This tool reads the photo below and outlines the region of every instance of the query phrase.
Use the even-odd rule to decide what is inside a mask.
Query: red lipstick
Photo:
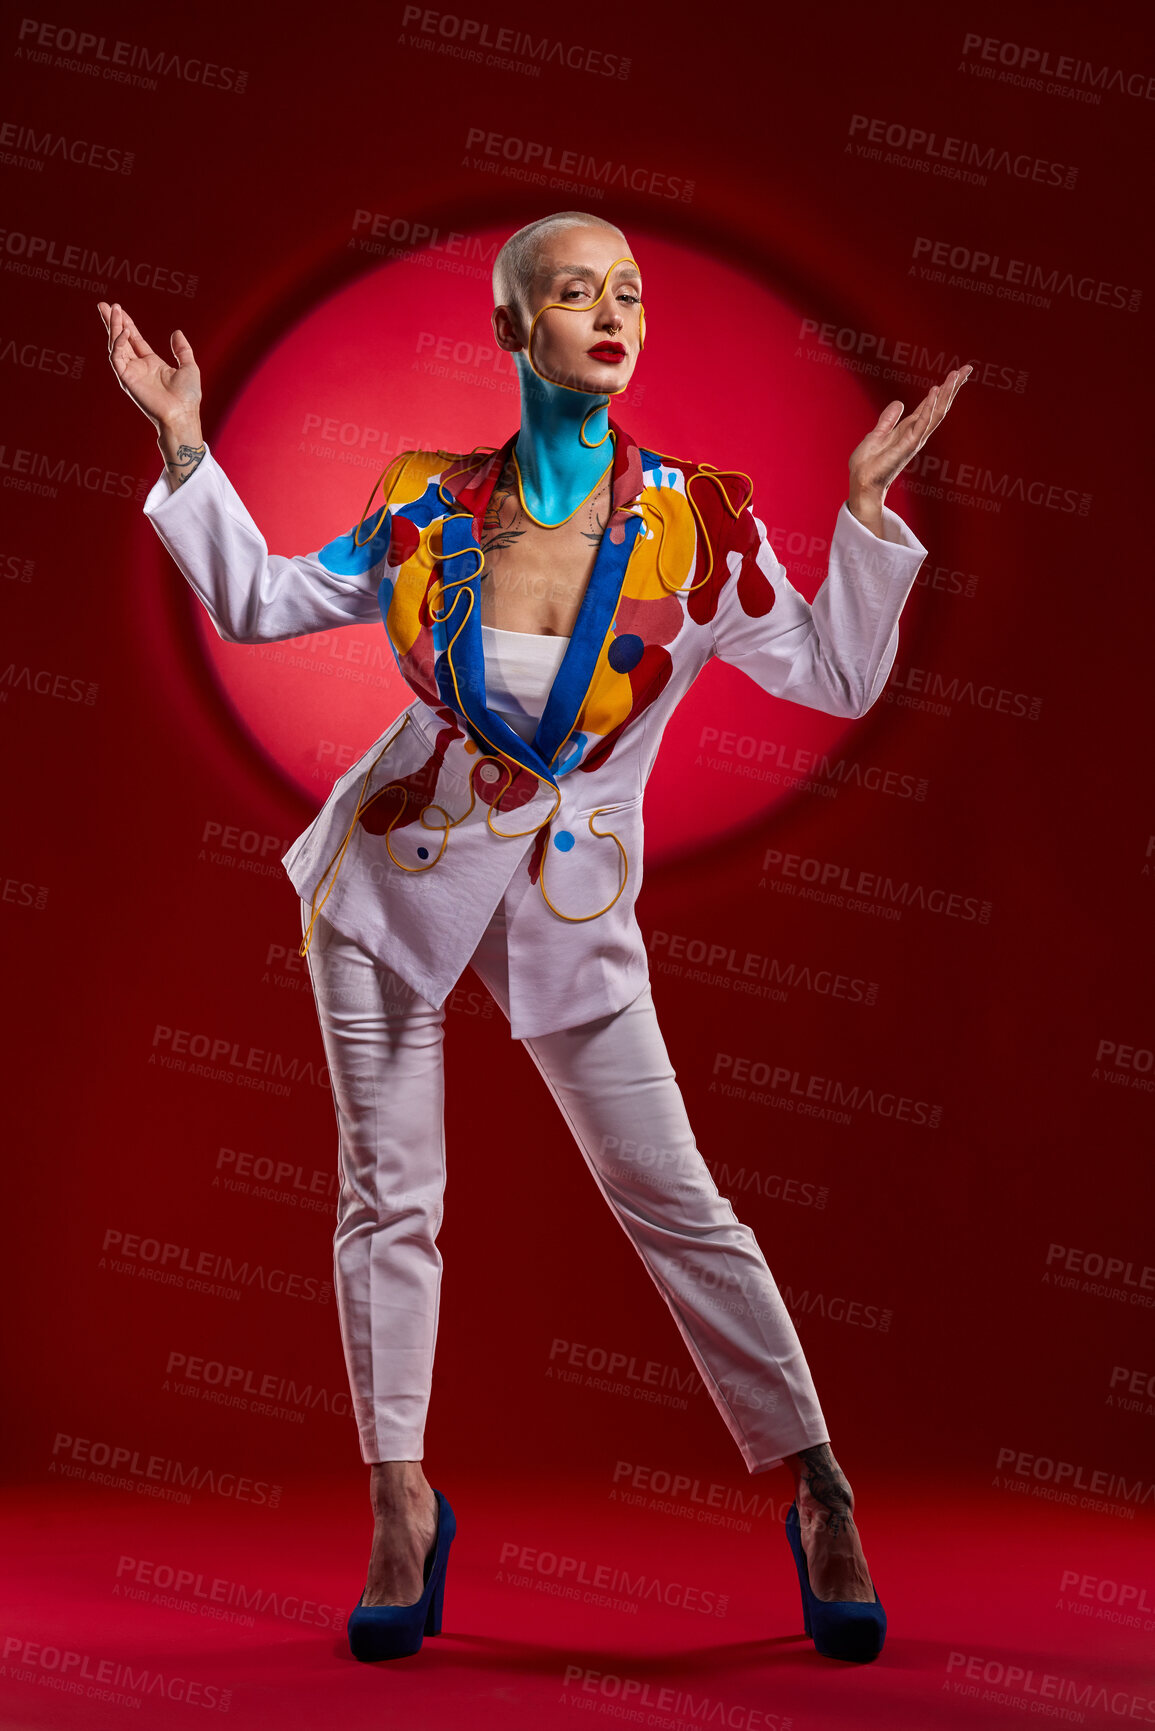
[[[604,362],[617,363],[624,359],[626,354],[624,346],[615,342],[603,342],[596,345],[586,352],[593,358]]]

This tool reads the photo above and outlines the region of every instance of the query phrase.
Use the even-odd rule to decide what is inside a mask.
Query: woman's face
[[[566,229],[548,236],[543,244],[529,310],[516,332],[523,350],[528,347],[530,320],[543,308],[532,330],[532,363],[537,372],[553,382],[584,392],[617,395],[630,382],[641,349],[641,273],[632,261],[621,262],[628,246],[619,234],[598,224]]]

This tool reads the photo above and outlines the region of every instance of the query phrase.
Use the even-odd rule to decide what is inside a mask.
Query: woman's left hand
[[[849,459],[850,482],[848,502],[851,510],[865,521],[877,513],[880,527],[882,502],[888,488],[945,417],[958,390],[972,371],[970,364],[949,372],[941,385],[932,388],[912,412],[903,418],[904,404],[898,400],[891,401],[883,410],[876,424],[856,448]]]

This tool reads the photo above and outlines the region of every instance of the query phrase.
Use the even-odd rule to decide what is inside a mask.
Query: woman
[[[340,1325],[376,1522],[366,1588],[350,1619],[350,1643],[360,1659],[412,1653],[439,1628],[453,1512],[421,1470],[442,1268],[437,1246],[443,1187],[443,1002],[468,963],[489,987],[550,1087],[606,1200],[643,1259],[751,1472],[787,1464],[797,1491],[787,1524],[808,1628],[821,1652],[861,1662],[880,1652],[886,1623],[862,1553],[849,1483],[836,1462],[798,1337],[754,1236],[719,1194],[698,1151],[654,1012],[634,905],[642,869],[642,795],[667,718],[711,655],[743,667],[765,690],[841,716],[863,715],[885,684],[897,648],[898,618],[926,550],[884,502],[887,487],[942,419],[970,368],[953,371],[907,417],[893,401],[851,456],[849,493],[837,516],[827,578],[811,606],[791,586],[751,508],[748,477],[649,450],[608,417],[609,400],[629,385],[645,338],[640,271],[620,231],[597,216],[567,211],[519,229],[495,259],[493,331],[521,380],[521,427],[494,453],[405,452],[385,471],[383,505],[312,556],[273,556],[200,434],[200,376],[184,333],[172,333],[173,367],[153,352],[119,304],[98,303],[119,383],[155,424],[166,469],[144,509],[226,640],[261,643],[382,616],[401,672],[416,698],[344,778],[284,862],[301,897],[303,933],[337,1107],[342,1180],[333,1258]],[[614,1151],[646,1148],[645,1162]]]

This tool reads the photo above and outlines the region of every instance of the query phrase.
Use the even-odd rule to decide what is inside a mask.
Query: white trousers
[[[765,1470],[800,1449],[829,1439],[798,1335],[753,1233],[720,1194],[698,1150],[647,986],[628,1007],[589,1023],[524,1041],[609,1207],[643,1260],[750,1471]],[[334,1278],[343,1345],[364,1461],[422,1459],[437,1330],[442,1262],[436,1241],[442,1219],[445,1169],[443,1015],[390,970],[320,917],[307,955],[337,1112],[341,1182],[334,1245]],[[472,966],[508,1017],[505,907],[500,904],[472,959]],[[578,1276],[582,1250],[565,1239],[564,1222],[542,1220]]]

